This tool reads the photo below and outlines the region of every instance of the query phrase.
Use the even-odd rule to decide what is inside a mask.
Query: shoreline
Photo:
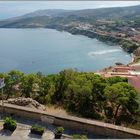
[[[133,53],[130,53],[123,48],[121,44],[120,46],[120,44],[115,42],[111,40],[103,40],[99,38],[98,37],[99,34],[95,33],[96,32],[91,32],[86,30],[82,30],[76,29],[76,30],[75,32],[75,28],[74,31],[72,31],[68,30],[61,27],[62,28],[45,27],[47,28],[41,27],[29,27],[31,28],[27,27],[22,27],[14,28],[8,27],[10,28],[0,28],[1,29],[50,29],[55,30],[61,32],[65,32],[69,33],[73,35],[80,35],[93,39],[97,39],[97,40],[102,42],[108,45],[113,45],[111,46],[115,45],[120,48],[125,52],[129,54],[131,57],[131,61],[126,64],[123,65],[128,65],[132,63],[134,63],[135,58]],[[114,67],[112,64],[111,66],[105,67],[102,69],[103,68],[93,71],[94,72],[96,72],[101,71],[105,69],[110,67]],[[77,31],[83,31],[81,32],[76,32]],[[92,71],[85,71],[87,72],[91,72]],[[91,33],[92,34],[87,34],[87,33]]]
[[[105,39],[104,40],[100,37],[105,36],[96,32],[87,30],[83,30],[76,28],[71,28],[73,29],[66,27],[65,27],[61,25],[62,26],[54,26],[38,27],[0,27],[0,29],[53,29],[57,31],[71,33],[69,34],[76,35],[82,35],[92,39],[96,39],[108,45],[116,45],[121,48],[126,52],[130,54],[130,53],[123,48],[118,42],[119,40],[120,42],[121,38],[117,38],[110,36],[109,37],[111,38]]]
[[[82,35],[92,39],[97,39],[97,40],[102,42],[108,45],[116,45],[120,48],[125,52],[128,53],[131,57],[131,61],[126,64],[123,65],[128,65],[132,63],[134,63],[135,57],[133,53],[130,53],[123,48],[122,45],[121,45],[118,43],[114,43],[110,41],[107,42],[99,39],[95,37],[88,36],[84,34],[78,34],[80,33],[76,34],[75,34],[66,30],[62,29],[64,30],[62,30],[55,28],[46,28],[49,29],[54,29],[58,31],[65,32],[67,32],[73,35]],[[105,68],[98,70],[94,71],[96,72],[101,71],[104,69],[106,69],[106,67]],[[112,65],[108,67],[107,68],[111,67],[115,67]],[[114,62],[114,64],[115,64],[115,63]]]
[[[104,40],[100,38],[100,36],[104,36],[106,35],[99,34],[99,33],[87,30],[83,30],[75,28],[74,27],[71,31],[69,28],[66,28],[62,26],[56,27],[58,26],[53,27],[55,26],[48,26],[44,27],[0,27],[0,29],[50,29],[62,32],[66,32],[71,34],[74,35],[82,35],[92,39],[96,39],[108,45],[116,45],[121,48],[126,52],[129,54],[131,54],[131,53],[123,48],[121,44],[120,45],[118,41],[122,40],[122,38],[118,38],[110,36],[109,37],[111,38],[107,39],[104,39]],[[118,39],[117,41],[113,39]]]

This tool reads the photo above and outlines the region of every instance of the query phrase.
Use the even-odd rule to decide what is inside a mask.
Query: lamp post
[[[3,87],[5,86],[4,79],[0,79],[0,88],[2,92],[2,102],[3,114],[4,112],[4,106],[3,93]]]

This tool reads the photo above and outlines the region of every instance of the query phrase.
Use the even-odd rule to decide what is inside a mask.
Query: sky
[[[89,9],[99,8],[108,7],[120,7],[136,5],[140,5],[140,1],[0,1],[0,19],[5,19],[7,18],[19,16],[27,13],[32,12],[36,10],[45,9],[65,9],[72,10]]]

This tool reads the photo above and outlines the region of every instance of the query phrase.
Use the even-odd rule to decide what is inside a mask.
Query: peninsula
[[[140,5],[136,6],[125,7],[107,8],[93,9],[79,10],[62,10],[58,9],[46,10],[40,10],[30,13],[24,15],[19,17],[11,18],[6,20],[0,21],[0,28],[50,28],[62,31],[64,30],[73,34],[78,34],[87,36],[91,38],[96,38],[101,41],[108,43],[118,44],[121,47],[127,52],[130,53],[134,53],[136,49],[140,47],[140,19],[139,21],[140,13]]]

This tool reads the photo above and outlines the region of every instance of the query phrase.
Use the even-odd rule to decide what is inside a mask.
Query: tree
[[[37,93],[39,89],[39,84],[40,80],[36,74],[28,74],[30,75],[25,75],[22,80],[21,87],[20,85],[22,92],[21,96],[25,95],[23,96],[27,97],[31,97],[33,95],[34,97],[33,93]]]
[[[38,95],[35,99],[39,102],[45,104],[47,103],[48,104],[52,103],[52,98],[56,90],[55,87],[57,76],[58,75],[47,75],[49,76],[45,76],[41,78],[41,81],[39,85],[39,93]]]
[[[7,94],[6,100],[7,99],[11,96],[9,95],[12,95],[14,93],[15,94],[19,89],[20,91],[19,86],[20,84],[24,75],[25,74],[21,72],[16,70],[13,70],[8,73],[6,74],[3,74],[3,77],[5,81],[5,84],[4,93]]]
[[[64,93],[68,86],[71,81],[73,81],[77,73],[77,72],[72,69],[66,69],[68,70],[61,71],[58,76],[57,78],[56,85],[56,90],[53,98],[54,102],[62,102],[64,95]]]
[[[93,79],[95,80],[91,83],[93,83],[92,92],[93,100],[94,98],[93,102],[97,102],[96,103],[98,107],[98,111],[99,109],[101,113],[103,111],[105,98],[104,94],[104,90],[107,85],[107,84],[104,80],[104,79],[99,78],[97,79]]]
[[[127,83],[123,82],[119,82],[119,83],[114,84],[111,86],[107,86],[104,91],[105,93],[106,101],[109,106],[110,104],[113,111],[113,116],[114,124],[117,120],[118,116],[122,115],[120,114],[122,113],[126,115],[129,112],[131,114],[135,113],[137,110],[139,106],[138,107],[137,97],[137,93],[135,89],[130,85]]]
[[[106,78],[106,82],[110,85],[115,84],[119,82],[128,82],[128,79],[124,77],[116,76],[114,77],[112,77]]]
[[[70,84],[69,85],[66,91],[65,92],[65,105],[68,110],[72,112],[77,112],[75,113],[80,114],[84,116],[88,116],[88,118],[93,111],[94,113],[93,109],[91,112],[92,104],[92,90],[91,86],[92,87],[91,83],[85,81],[84,83],[81,81],[82,84],[81,84],[74,82]]]
[[[89,74],[83,73],[78,73],[75,78],[68,86],[65,92],[65,96],[64,101],[65,99],[64,105],[68,111],[73,112],[77,114],[79,114],[86,117],[96,118],[100,119],[100,117],[98,105],[97,102],[99,102],[95,100],[94,97],[95,96],[92,91],[92,81],[89,77],[88,79],[87,76]]]

